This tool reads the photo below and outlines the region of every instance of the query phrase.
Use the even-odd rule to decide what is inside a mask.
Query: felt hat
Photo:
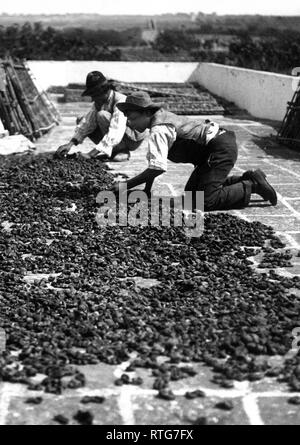
[[[93,71],[89,73],[88,74],[86,80],[86,87],[82,94],[82,96],[89,96],[94,93],[101,92],[108,90],[111,85],[111,83],[101,72],[97,71]]]
[[[118,109],[124,113],[131,111],[137,111],[151,109],[157,110],[167,106],[163,103],[157,102],[153,102],[151,98],[147,92],[138,91],[132,93],[128,95],[125,102],[121,102],[117,104]]]

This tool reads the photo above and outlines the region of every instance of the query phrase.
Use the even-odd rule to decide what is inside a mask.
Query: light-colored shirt
[[[148,153],[147,151],[148,168],[158,170],[165,172],[167,171],[167,166],[168,154],[170,149],[176,140],[177,136],[177,133],[174,126],[169,124],[162,125],[157,125],[151,128],[150,133],[150,137],[148,143]],[[205,134],[201,136],[204,138],[204,145],[206,145],[218,134],[219,130],[219,125],[215,123],[211,122],[211,124],[205,128]],[[201,149],[200,144],[198,149]]]
[[[76,128],[72,139],[76,139],[79,144],[83,142],[85,138],[95,130],[98,126],[102,129],[103,125],[103,120],[100,114],[102,110],[110,113],[111,117],[108,130],[100,142],[96,147],[99,151],[103,152],[110,156],[113,148],[120,143],[123,138],[126,129],[127,117],[116,107],[117,103],[126,101],[126,96],[120,93],[111,90],[107,103],[106,101],[98,111],[94,102],[90,111],[85,115]]]
[[[167,166],[168,154],[169,150],[172,146],[175,141],[177,136],[176,131],[173,125],[159,125],[151,128],[150,132],[150,136],[148,142],[148,153],[147,151],[148,168],[163,171],[167,171]]]

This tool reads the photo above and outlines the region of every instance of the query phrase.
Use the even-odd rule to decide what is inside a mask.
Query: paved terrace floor
[[[125,363],[117,367],[101,364],[79,368],[87,376],[87,387],[77,390],[70,390],[59,396],[28,391],[25,386],[0,383],[0,424],[54,424],[53,417],[57,414],[63,414],[71,420],[78,409],[85,410],[86,406],[79,404],[83,395],[99,395],[107,397],[103,405],[88,405],[95,416],[94,423],[108,425],[150,424],[155,425],[180,424],[191,424],[199,417],[206,416],[211,424],[249,424],[254,425],[273,424],[300,424],[300,408],[287,403],[289,398],[300,394],[290,393],[286,385],[280,384],[273,379],[268,379],[258,382],[236,382],[233,389],[223,389],[211,382],[212,374],[208,368],[198,364],[194,366],[199,372],[197,376],[177,382],[172,382],[170,386],[176,396],[176,400],[171,402],[160,400],[155,397],[157,392],[151,389],[154,379],[148,370],[138,370],[138,375],[144,379],[144,384],[140,387],[127,386],[119,387],[114,385],[114,380],[120,376],[129,364]],[[300,275],[300,258],[296,258],[300,248],[300,154],[277,144],[269,136],[277,134],[272,122],[263,122],[243,117],[232,117],[215,116],[210,118],[220,123],[225,127],[236,132],[239,145],[239,158],[233,173],[240,173],[249,169],[262,168],[278,192],[279,202],[275,208],[262,202],[258,196],[247,209],[230,212],[250,221],[258,220],[268,225],[272,225],[294,254],[293,268],[278,271],[284,274]],[[62,117],[61,125],[37,142],[37,153],[54,150],[69,139],[72,134],[76,115],[84,113],[88,104],[59,104]],[[175,195],[182,190],[192,170],[192,166],[170,163],[168,172],[157,180],[154,188],[162,194]],[[130,162],[109,165],[116,177],[124,175],[132,176],[142,171],[146,165],[145,148],[134,152]],[[205,399],[187,400],[184,396],[185,392],[201,388],[207,395]],[[224,399],[233,401],[234,407],[232,411],[226,412],[216,408],[216,403]],[[24,403],[27,397],[43,396],[43,404],[39,406],[31,406]],[[93,146],[87,140],[81,148],[86,152]]]

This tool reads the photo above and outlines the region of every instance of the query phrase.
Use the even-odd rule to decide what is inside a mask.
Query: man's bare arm
[[[149,192],[150,191],[155,178],[163,173],[163,170],[147,169],[140,174],[130,179],[126,182],[127,188],[127,189],[131,189],[141,184],[146,183],[145,191]],[[111,190],[115,192],[119,191],[119,185],[120,183],[115,183]],[[126,183],[121,183],[124,187]]]

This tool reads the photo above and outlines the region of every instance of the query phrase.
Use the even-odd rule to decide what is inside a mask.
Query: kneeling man
[[[168,111],[163,104],[153,103],[149,95],[144,92],[135,92],[128,96],[125,102],[117,104],[117,108],[125,114],[129,127],[140,132],[150,129],[150,136],[148,140],[148,169],[124,183],[116,183],[112,190],[116,192],[126,186],[129,189],[145,183],[145,192],[149,194],[156,177],[167,171],[167,160],[177,163],[192,163],[195,168],[185,187],[185,191],[204,191],[204,207],[206,211],[231,209],[245,207],[249,204],[251,193],[259,194],[264,200],[275,206],[277,202],[276,192],[266,179],[266,174],[262,170],[247,171],[241,176],[228,176],[237,160],[238,150],[234,132],[219,127],[218,123],[180,116]]]
[[[58,148],[55,154],[56,157],[63,157],[67,155],[72,147],[82,143],[87,136],[96,144],[96,147],[84,156],[89,158],[100,157],[104,160],[115,161],[124,161],[130,159],[130,151],[135,150],[139,147],[147,135],[147,132],[141,134],[137,131],[133,130],[127,126],[126,118],[115,105],[126,100],[126,96],[114,90],[113,82],[107,80],[101,72],[97,71],[92,71],[87,75],[86,84],[86,88],[81,96],[90,96],[93,103],[89,112],[84,116],[77,119],[77,126],[71,140]]]

